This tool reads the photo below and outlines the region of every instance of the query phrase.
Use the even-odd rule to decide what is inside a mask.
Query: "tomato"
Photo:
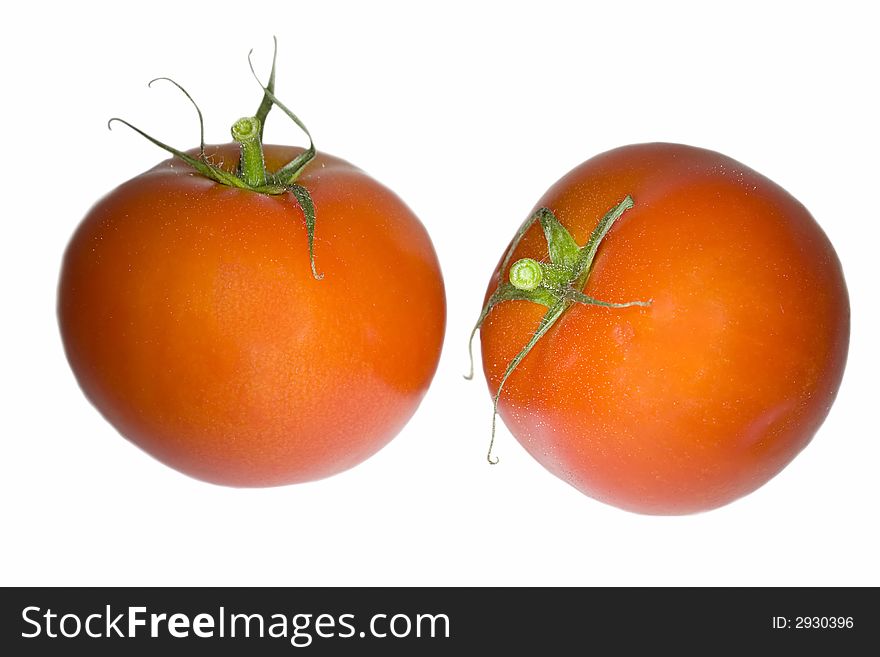
[[[499,416],[526,450],[548,470],[587,495],[624,509],[647,514],[684,514],[716,508],[757,489],[784,468],[813,437],[828,413],[843,376],[849,340],[849,304],[842,268],[829,240],[807,210],[781,187],[733,159],[711,151],[682,145],[655,143],[621,147],[583,162],[551,187],[535,207],[549,209],[580,246],[584,244],[605,213],[631,194],[633,205],[613,226],[599,247],[582,292],[593,299],[617,303],[641,300],[642,305],[612,308],[585,303],[572,303],[512,371],[497,399]],[[491,392],[495,395],[510,363],[531,339],[548,308],[521,297],[493,306],[481,325],[482,361]],[[547,261],[548,244],[539,226],[533,225],[516,246],[507,262],[523,258]],[[496,270],[486,298],[499,288]]]
[[[352,467],[376,452],[398,433],[418,406],[435,372],[445,329],[445,295],[438,261],[425,227],[397,196],[348,162],[319,152],[297,180],[310,193],[316,210],[315,264],[323,279],[312,276],[304,214],[290,194],[269,195],[219,184],[202,176],[178,158],[170,159],[120,186],[91,209],[74,234],[64,257],[59,286],[58,315],[66,355],[84,393],[121,434],[166,464],[204,481],[236,486],[267,486],[315,480]],[[294,147],[264,146],[266,170],[274,171],[304,151]],[[233,172],[240,156],[238,145],[208,148],[207,159]]]

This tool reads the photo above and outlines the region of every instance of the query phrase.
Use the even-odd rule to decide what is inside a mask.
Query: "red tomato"
[[[778,473],[811,439],[829,412],[843,375],[849,339],[849,304],[841,266],[829,241],[807,210],[780,186],[734,160],[712,151],[672,144],[641,144],[616,149],[588,160],[557,182],[536,205],[550,209],[582,246],[602,216],[629,194],[635,205],[612,228],[598,250],[584,293],[607,302],[651,300],[649,307],[610,308],[575,304],[552,326],[509,377],[499,399],[499,414],[519,442],[548,470],[591,497],[625,509],[648,514],[681,514],[716,508],[754,490]],[[496,304],[481,327],[484,372],[494,395],[508,364],[531,338],[547,308],[523,299]],[[517,247],[510,262],[523,257],[547,260],[547,242],[536,224]]]
[[[314,480],[348,469],[372,455],[396,435],[417,408],[435,372],[445,328],[445,293],[437,258],[425,228],[396,195],[347,162],[319,153],[297,180],[308,189],[316,207],[315,262],[324,279],[313,278],[302,211],[289,194],[271,196],[218,184],[199,175],[177,158],[168,160],[117,188],[90,211],[74,234],[62,264],[58,308],[61,332],[68,359],[85,394],[121,434],[163,462],[203,481],[238,486],[266,486]],[[303,151],[297,148],[265,145],[266,167],[271,172]],[[224,161],[231,171],[239,159],[238,145],[209,148],[214,162]]]

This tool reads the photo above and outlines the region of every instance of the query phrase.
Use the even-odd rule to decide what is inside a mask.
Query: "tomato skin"
[[[445,293],[438,260],[424,227],[396,195],[345,161],[320,153],[297,180],[311,192],[316,208],[315,259],[322,281],[311,276],[304,216],[290,196],[269,196],[220,185],[198,175],[180,160],[168,160],[119,187],[97,204],[77,228],[64,257],[59,286],[58,317],[67,358],[85,394],[122,435],[168,465],[202,480],[233,486],[270,486],[319,479],[352,467],[375,453],[397,434],[417,408],[436,370],[445,329]],[[265,145],[266,167],[272,172],[303,149]],[[237,145],[210,148],[214,161],[238,162]]]
[[[588,160],[559,180],[535,206],[549,207],[582,245],[600,218],[629,193],[636,203],[612,229],[599,249],[585,293],[606,301],[652,300],[651,307],[614,309],[576,304],[549,330],[509,378],[500,397],[499,414],[521,445],[551,472],[595,499],[632,511],[649,514],[684,514],[716,508],[755,490],[779,472],[808,443],[825,418],[841,383],[849,341],[849,302],[842,269],[830,242],[807,210],[780,186],[736,161],[715,152],[681,145],[656,143],[621,147]],[[481,328],[483,363],[490,389],[494,395],[508,363],[527,342],[546,309],[527,300],[497,304]],[[537,224],[530,230],[512,258],[546,258],[546,243]]]

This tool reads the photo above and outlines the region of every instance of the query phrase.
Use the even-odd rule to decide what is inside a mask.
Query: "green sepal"
[[[113,122],[120,122],[136,132],[152,143],[185,162],[200,173],[216,182],[243,189],[250,189],[245,183],[234,174],[189,155],[154,138],[132,124],[123,119],[113,117],[108,122],[108,127],[111,127]]]
[[[270,195],[280,195],[289,192],[289,186],[282,185],[272,182],[267,182],[267,184],[250,188],[252,191],[263,194]]]
[[[277,37],[273,36],[273,41],[274,45],[273,54],[272,65],[269,79],[264,91],[264,94],[255,116],[260,122],[259,136],[262,143],[266,118],[273,105],[273,100],[266,92],[267,89],[270,94],[274,93],[276,74],[276,63],[278,46]],[[249,52],[249,61],[253,51]]]
[[[468,351],[470,363],[469,372],[464,378],[470,381],[473,377],[474,371],[474,364],[472,346],[475,335],[494,306],[501,302],[515,300],[526,300],[550,307],[556,303],[555,297],[547,290],[540,288],[532,290],[520,290],[508,282],[502,282],[497,289],[487,301],[471,333],[468,343]]]
[[[549,257],[552,264],[569,269],[574,266],[579,257],[580,249],[568,230],[562,225],[552,211],[545,207],[538,210],[535,214],[543,229],[548,246]]]
[[[273,90],[261,83],[254,70],[250,54],[248,59],[252,74],[264,92],[264,102],[267,100],[280,109],[303,131],[309,140],[309,147],[301,154],[272,174],[274,181],[282,185],[290,185],[294,183],[306,165],[313,160],[316,155],[316,151],[312,137],[304,123],[274,95]],[[274,57],[273,59],[273,72],[274,70]]]
[[[299,155],[272,176],[283,184],[291,184],[295,182],[306,165],[313,160],[316,155],[316,150],[312,144],[308,149]]]
[[[271,175],[272,179],[282,185],[289,185],[294,183],[307,165],[316,157],[316,149],[310,133],[292,111],[291,111],[269,91],[267,89],[266,93],[279,108],[300,127],[309,139],[309,144],[308,148]]]
[[[497,464],[499,459],[492,456],[496,431],[499,398],[506,382],[515,369],[531,350],[572,304],[570,300],[562,299],[551,305],[541,321],[537,329],[529,341],[523,348],[510,362],[500,382],[493,401],[492,431],[487,455],[487,459],[490,464]]]
[[[273,174],[273,178],[282,184],[293,184],[297,179],[306,165],[310,163],[316,156],[316,150],[311,135],[305,126],[291,110],[290,110],[270,92],[267,92],[272,101],[276,105],[303,130],[309,140],[309,146],[304,152],[300,154]]]
[[[573,276],[576,288],[582,288],[591,271],[594,259],[599,246],[616,221],[628,210],[632,208],[634,204],[631,195],[626,195],[624,199],[616,206],[607,212],[594,229],[584,247],[580,250]]]
[[[297,184],[292,184],[287,189],[293,194],[305,217],[310,263],[313,276],[317,281],[323,278],[323,274],[319,274],[316,270],[314,257],[315,210],[313,201],[310,194],[306,188]]]
[[[152,84],[157,81],[166,81],[176,86],[187,98],[196,110],[198,117],[200,129],[200,137],[199,158],[204,161],[206,160],[205,145],[205,135],[203,115],[198,105],[185,88],[174,80],[166,77],[159,77],[153,79],[148,83],[148,87],[152,87]]]
[[[600,300],[572,289],[564,293],[565,298],[571,301],[586,305],[592,305],[610,308],[645,307],[651,306],[651,301],[636,301],[621,303],[608,302]]]

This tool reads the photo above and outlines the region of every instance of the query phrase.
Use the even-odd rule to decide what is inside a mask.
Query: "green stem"
[[[201,110],[187,91],[176,82],[167,78],[156,78],[167,80],[179,88],[193,104],[198,114],[200,126],[200,143],[198,157],[194,157],[156,139],[124,120],[113,117],[108,123],[109,128],[115,122],[120,122],[137,132],[153,143],[186,163],[203,176],[218,183],[262,194],[276,196],[289,194],[302,211],[305,218],[311,269],[315,279],[324,278],[316,269],[314,254],[314,240],[316,213],[315,204],[307,187],[296,182],[303,170],[316,156],[316,150],[311,136],[303,122],[274,95],[277,47],[277,41],[268,84],[264,86],[256,76],[249,53],[248,60],[251,71],[265,94],[255,115],[240,119],[231,127],[232,137],[240,145],[240,157],[237,171],[232,172],[210,162],[205,152],[204,125]],[[263,129],[267,115],[275,104],[305,133],[309,140],[309,147],[276,171],[269,173],[266,169],[262,141]]]
[[[510,268],[509,277],[511,284],[518,289],[528,291],[536,289],[541,283],[543,279],[543,270],[540,263],[530,258],[525,258],[515,262]]]
[[[240,160],[240,169],[243,180],[251,188],[263,186],[267,183],[264,158],[260,136],[260,120],[255,117],[244,117],[234,123],[231,130],[233,139],[240,144],[241,153]]]

